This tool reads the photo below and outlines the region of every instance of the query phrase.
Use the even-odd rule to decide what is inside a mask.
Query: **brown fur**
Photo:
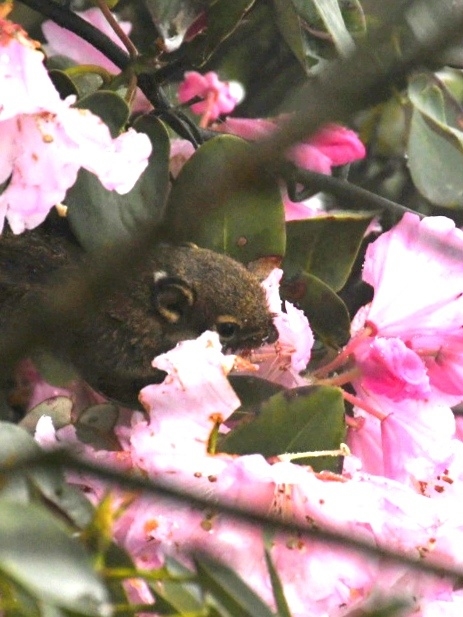
[[[264,340],[276,341],[276,331],[258,280],[244,266],[229,258],[211,251],[190,246],[177,247],[161,245],[137,277],[132,280],[123,292],[114,293],[107,304],[83,322],[73,332],[58,333],[57,340],[66,336],[66,354],[89,384],[107,396],[129,405],[136,404],[139,389],[147,384],[162,381],[164,374],[151,368],[151,362],[154,357],[172,348],[181,340],[195,338],[207,329],[221,329],[223,322],[239,326],[239,331],[224,342],[231,349],[259,347]],[[6,234],[0,237],[0,330],[16,314],[29,293],[39,290],[45,284],[50,273],[63,266],[78,262],[83,252],[71,241],[36,230],[17,236]],[[156,303],[158,287],[154,281],[154,272],[165,272],[164,281],[173,281],[173,291],[182,297],[181,289],[192,290],[187,303],[177,312],[177,303],[163,311]]]

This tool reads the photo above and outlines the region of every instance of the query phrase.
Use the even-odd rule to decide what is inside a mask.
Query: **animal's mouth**
[[[248,337],[244,338],[243,337],[237,342],[223,342],[223,349],[224,353],[248,352],[266,345],[270,345],[278,341],[279,335],[278,331],[275,326],[268,330],[268,334],[264,337],[258,337],[251,332]]]

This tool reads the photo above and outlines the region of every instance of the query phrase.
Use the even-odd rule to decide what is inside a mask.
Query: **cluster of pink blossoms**
[[[284,460],[270,462],[260,455],[236,456],[208,453],[209,436],[217,421],[225,421],[241,404],[226,378],[236,359],[222,354],[217,336],[209,332],[155,359],[153,365],[169,373],[164,383],[145,388],[139,395],[149,417],[134,413],[129,424],[121,422],[116,428],[122,451],[97,451],[79,442],[72,426],[56,431],[46,417],[39,421],[35,438],[47,449],[59,444],[78,449],[92,459],[129,472],[137,472],[213,498],[248,507],[251,502],[259,513],[280,512],[289,520],[327,527],[423,559],[433,559],[451,567],[461,562],[463,538],[463,444],[457,437],[451,406],[463,400],[463,234],[444,216],[425,220],[407,214],[397,226],[368,247],[363,278],[374,287],[374,299],[354,319],[352,339],[324,375],[328,380],[333,369],[340,384],[343,367],[356,392],[355,417],[348,419],[351,456],[346,457],[343,475],[322,474]],[[0,99],[0,182],[9,182],[0,197],[0,227],[6,218],[16,234],[41,223],[52,206],[61,201],[81,166],[98,175],[106,188],[128,192],[143,169],[151,148],[148,138],[130,131],[112,140],[105,124],[91,113],[73,108],[71,100],[62,101],[45,72],[42,55],[18,26],[0,21],[0,78],[3,84]],[[411,602],[410,613],[418,617],[458,617],[463,609],[463,593],[450,582],[312,540],[275,535],[271,550],[293,616],[342,616],[372,599],[397,595]],[[123,505],[113,527],[116,540],[130,552],[140,569],[161,567],[169,554],[189,562],[182,549],[200,547],[233,567],[270,605],[273,601],[261,531],[215,513],[146,497],[129,497],[114,488],[114,508]],[[282,312],[278,293],[279,271],[273,271],[266,283],[280,338],[277,345],[260,350],[259,374],[290,387],[309,383],[310,377],[300,375],[309,361],[313,339],[306,317],[288,302]],[[332,124],[308,142],[294,147],[288,155],[297,165],[323,173],[364,156],[364,148],[353,131]],[[220,115],[230,113],[238,100],[212,76],[191,77],[179,96],[185,101],[199,95],[206,125]],[[221,129],[253,140],[278,128],[274,121],[228,119]],[[106,495],[107,485],[75,474],[69,480],[83,487],[96,505]],[[142,583],[128,589],[134,601],[150,602],[152,596]],[[291,215],[287,204],[287,219],[307,215],[307,210]]]
[[[0,232],[6,218],[15,234],[35,227],[43,221],[52,207],[64,199],[67,189],[73,185],[81,166],[97,175],[105,188],[122,193],[129,192],[146,166],[151,150],[151,143],[147,136],[130,129],[113,139],[108,128],[100,118],[89,111],[72,107],[75,98],[69,97],[63,101],[54,87],[43,64],[43,55],[35,44],[19,26],[6,20],[0,20],[0,181],[7,184],[0,196]]]
[[[215,333],[206,333],[194,341],[185,341],[152,363],[169,374],[163,383],[142,389],[139,397],[150,418],[135,413],[129,426],[122,424],[116,429],[122,452],[95,451],[78,443],[72,426],[55,432],[48,418],[40,420],[35,437],[46,448],[58,444],[85,450],[86,456],[216,499],[266,513],[281,513],[288,520],[329,528],[420,559],[429,559],[446,566],[458,566],[463,548],[463,443],[455,437],[455,423],[449,405],[463,399],[463,387],[460,383],[463,273],[463,234],[443,216],[421,220],[415,215],[405,215],[401,222],[371,245],[365,261],[364,279],[374,286],[374,299],[357,317],[353,337],[337,360],[341,368],[345,360],[361,406],[373,413],[352,419],[349,440],[354,455],[346,456],[343,475],[318,473],[283,459],[270,462],[260,455],[234,456],[208,453],[209,436],[217,420],[225,421],[240,404],[226,377],[236,359],[223,355]],[[463,591],[454,589],[452,581],[435,577],[314,540],[276,535],[269,551],[279,572],[293,616],[342,616],[366,603],[395,595],[410,602],[409,614],[418,617],[457,617],[463,609]],[[182,551],[199,547],[230,565],[272,606],[273,602],[261,531],[213,512],[148,497],[131,498],[122,508],[114,526],[114,537],[129,551],[141,569],[161,567],[167,555],[189,562]],[[266,282],[280,335],[272,361],[278,365],[281,349],[286,349],[285,368],[297,385],[308,382],[298,374],[308,361],[313,340],[305,317],[288,304],[284,313],[277,307],[278,271]],[[95,504],[103,498],[107,487],[98,481],[74,474],[69,481],[82,487]],[[140,582],[129,590],[134,601],[150,601],[149,589]],[[124,504],[124,494],[114,489],[114,508]],[[270,366],[261,368],[264,376],[272,378]]]
[[[331,124],[322,128],[317,134],[305,141],[297,144],[288,150],[287,158],[300,168],[330,175],[333,167],[345,165],[364,158],[366,153],[365,147],[355,132],[341,125]],[[191,105],[192,112],[202,115],[200,125],[205,127],[222,115],[226,115],[232,112],[240,101],[244,93],[236,82],[222,82],[214,71],[203,75],[196,72],[187,72],[178,89],[179,102],[185,103],[197,97],[203,100]],[[226,117],[225,121],[212,124],[214,130],[234,135],[252,141],[267,137],[277,130],[286,116],[281,116],[271,119]],[[303,219],[320,214],[320,201],[310,199],[295,203],[289,198],[286,189],[282,187],[282,194],[286,220]],[[171,171],[175,178],[183,164],[194,152],[193,146],[187,140],[173,140],[172,145]]]

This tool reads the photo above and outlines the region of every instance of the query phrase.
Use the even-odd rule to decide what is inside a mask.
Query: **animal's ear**
[[[194,290],[185,280],[175,277],[168,277],[162,272],[156,272],[154,275],[154,281],[151,298],[153,309],[157,312],[167,321],[171,323],[177,323],[188,311],[194,304],[196,300],[196,295]]]

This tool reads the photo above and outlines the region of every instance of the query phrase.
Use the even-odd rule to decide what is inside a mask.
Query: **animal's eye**
[[[233,321],[222,320],[218,319],[216,325],[216,329],[221,339],[227,341],[232,339],[238,334],[240,330],[240,326],[237,322]]]

